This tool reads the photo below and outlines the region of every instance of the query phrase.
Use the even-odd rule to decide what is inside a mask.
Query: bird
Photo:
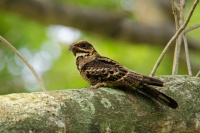
[[[164,82],[158,79],[151,77],[150,77],[143,75],[131,70],[115,61],[109,58],[100,55],[95,49],[92,44],[87,41],[83,40],[82,40],[72,44],[69,48],[69,49],[73,54],[76,58],[76,65],[79,72],[82,78],[90,84],[91,86],[90,88],[108,87],[113,88],[121,88],[123,87],[136,90],[148,96],[173,109],[175,109],[178,107],[178,103],[175,100],[163,93],[154,88],[154,86],[160,87],[164,87]]]

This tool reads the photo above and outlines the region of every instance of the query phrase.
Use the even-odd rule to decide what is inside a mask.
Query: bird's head
[[[78,57],[81,56],[85,56],[98,55],[97,51],[94,49],[94,48],[89,42],[85,41],[79,41],[75,43],[74,43],[70,46],[69,50],[73,52],[74,56]]]

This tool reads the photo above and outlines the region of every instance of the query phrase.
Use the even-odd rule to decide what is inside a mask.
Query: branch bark
[[[44,93],[43,92],[27,93],[13,94],[0,96],[0,132],[35,132],[39,133],[48,132],[64,132],[76,133],[80,132],[84,133],[89,132],[144,132],[155,133],[176,132],[187,133],[185,132],[195,133],[200,130],[200,101],[199,97],[200,93],[199,89],[200,87],[200,78],[196,77],[180,76],[161,76],[160,79],[166,82],[165,87],[160,90],[177,100],[179,104],[179,109],[173,110],[160,104],[145,96],[137,93],[128,91],[124,92],[119,90],[107,88],[102,88],[93,90],[91,89],[78,89],[48,92]]]
[[[135,21],[131,21],[128,16],[123,13],[114,11],[110,11],[94,9],[88,9],[70,5],[63,5],[52,1],[46,0],[19,0],[21,1],[15,0],[0,0],[0,10],[12,12],[19,14],[30,19],[33,19],[43,24],[57,24],[69,26],[77,28],[86,31],[106,37],[114,38],[115,39],[124,40],[136,43],[148,43],[154,45],[162,45],[164,46],[173,35],[175,31],[173,25],[167,25],[160,27],[156,27],[158,28],[146,26]],[[194,50],[200,50],[200,47],[197,42],[193,41],[189,41],[189,47]]]

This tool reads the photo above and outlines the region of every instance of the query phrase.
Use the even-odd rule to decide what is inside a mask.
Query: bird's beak
[[[76,51],[75,53],[76,49],[76,47],[75,49],[73,44],[71,45],[70,46],[68,50],[69,50],[70,52],[71,50],[75,57],[76,55]]]
[[[70,45],[68,50],[71,51],[72,51],[73,45]]]

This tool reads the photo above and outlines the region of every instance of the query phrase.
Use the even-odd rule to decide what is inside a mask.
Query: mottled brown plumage
[[[162,87],[163,86],[163,82],[157,79],[142,75],[130,70],[127,68],[121,65],[115,61],[110,59],[106,57],[100,56],[98,53],[90,43],[86,41],[80,41],[75,43],[70,46],[70,49],[76,57],[76,64],[81,76],[88,82],[92,85],[92,88],[97,88],[101,86],[114,87],[116,87],[137,88],[137,90],[145,94],[174,109],[178,107],[178,105],[176,101],[164,94],[158,91],[151,86],[158,86]]]

